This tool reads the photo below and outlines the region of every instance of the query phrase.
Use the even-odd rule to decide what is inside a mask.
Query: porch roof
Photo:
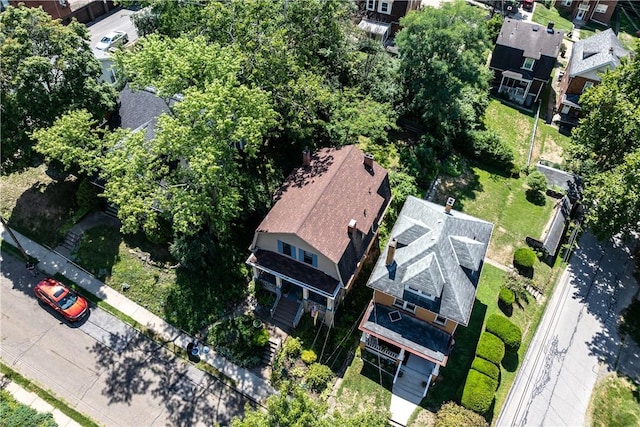
[[[370,19],[363,18],[358,25],[360,29],[371,34],[379,35],[383,35],[390,30],[391,24],[369,20]]]
[[[258,250],[248,258],[247,263],[258,268],[280,276],[288,280],[292,280],[299,285],[326,296],[335,297],[340,287],[340,282],[336,279],[313,267],[291,259],[285,256],[270,251]]]
[[[524,80],[528,81],[532,80],[532,77],[530,72],[519,72],[511,70],[505,70],[501,72],[504,77],[520,80]]]
[[[372,301],[358,329],[389,342],[411,353],[444,366],[446,363],[451,335],[401,310],[399,320],[392,321],[389,313],[399,311],[395,308],[378,304]]]

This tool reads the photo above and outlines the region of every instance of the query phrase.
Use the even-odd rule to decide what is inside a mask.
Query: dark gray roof
[[[557,58],[564,34],[562,31],[556,31],[548,32],[546,27],[538,24],[511,19],[505,19],[499,35],[496,44],[509,47],[515,48],[523,51],[523,56],[535,59],[540,59],[542,55]]]
[[[493,224],[454,210],[446,214],[443,206],[410,196],[405,203],[391,232],[391,237],[399,240],[392,266],[386,266],[387,246],[383,251],[369,279],[368,286],[387,294],[413,303],[466,326],[473,307],[479,276],[493,228]]]
[[[544,239],[543,246],[547,253],[552,256],[555,256],[562,238],[564,234],[565,228],[570,218],[572,208],[572,204],[568,196],[564,196],[560,201],[560,205],[556,210],[550,227]]]
[[[151,123],[155,128],[155,121],[161,114],[169,112],[169,108],[164,100],[155,95],[152,89],[145,90],[133,91],[127,85],[121,92],[119,98],[119,103],[120,127],[136,130],[146,126],[147,128]]]
[[[359,329],[394,344],[410,352],[444,364],[449,351],[449,346],[451,335],[431,325],[404,312],[400,312],[394,308],[372,302]],[[391,312],[396,312],[394,319],[399,319],[394,321],[390,316]]]
[[[536,165],[536,170],[544,174],[547,179],[549,189],[554,186],[561,188],[573,199],[579,199],[582,187],[582,182],[579,176],[543,164],[539,162]]]
[[[606,67],[613,69],[620,65],[620,58],[629,55],[630,52],[623,48],[613,30],[609,28],[592,36],[575,43],[572,49],[570,72],[570,77],[574,77],[578,75],[582,75],[602,69]],[[597,74],[587,76],[590,78],[597,78]]]

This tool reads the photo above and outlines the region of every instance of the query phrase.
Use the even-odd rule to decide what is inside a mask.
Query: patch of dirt
[[[513,245],[509,244],[502,244],[499,246],[494,242],[498,241],[497,233],[504,234],[504,232],[500,233],[499,229],[494,231],[494,236],[493,236],[487,251],[487,257],[501,264],[506,265],[511,265],[513,257],[513,253],[515,249]]]
[[[542,153],[534,153],[533,159],[539,158],[541,160],[545,160],[549,162],[557,164],[561,164],[563,160],[563,156],[564,152],[563,148],[557,144],[551,137],[547,137],[542,144],[544,149]]]
[[[432,202],[444,205],[450,196],[464,192],[464,189],[471,185],[475,180],[475,175],[472,169],[468,165],[464,165],[464,171],[460,176],[455,177],[444,175],[440,176],[438,185],[436,187],[436,191],[434,196]]]

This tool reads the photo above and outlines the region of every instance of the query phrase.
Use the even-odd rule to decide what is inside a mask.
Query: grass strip
[[[59,410],[67,416],[83,426],[93,426],[97,427],[100,425],[90,418],[82,414],[71,407],[63,400],[59,399],[51,392],[40,387],[40,386],[24,377],[13,369],[1,362],[0,363],[0,371],[4,376],[22,387],[28,391],[32,392],[51,405]]]

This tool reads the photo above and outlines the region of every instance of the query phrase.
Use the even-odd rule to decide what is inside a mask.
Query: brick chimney
[[[554,25],[555,25],[554,21],[549,21],[547,27],[547,32],[551,34],[555,33],[554,32]]]
[[[391,239],[389,243],[388,248],[386,259],[386,265],[390,265],[394,263],[395,251],[396,251],[397,241],[396,239]]]
[[[373,169],[374,155],[370,153],[366,153],[364,156],[364,164],[365,168],[369,169]]]
[[[309,166],[311,161],[311,154],[309,150],[308,149],[304,149],[302,153],[302,159],[303,166]]]
[[[445,213],[450,214],[450,213],[455,202],[455,198],[451,197],[449,197],[445,205]]]

